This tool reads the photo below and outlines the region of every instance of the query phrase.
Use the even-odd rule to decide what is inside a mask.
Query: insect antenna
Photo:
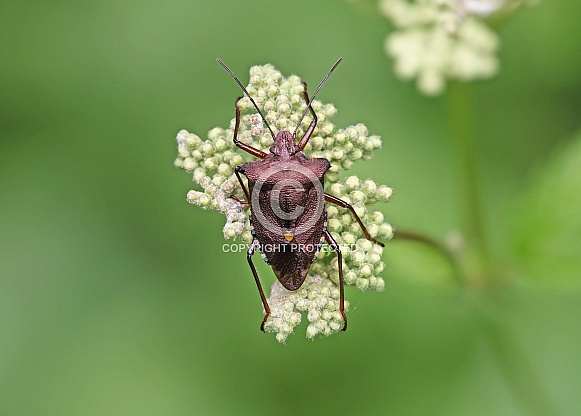
[[[266,120],[263,114],[255,102],[246,89],[240,81],[226,65],[218,58],[217,57],[217,62],[231,75],[246,95],[250,100],[260,115],[270,132],[273,138],[274,139],[275,139],[275,135]]]
[[[317,88],[315,92],[311,97],[308,104],[303,112],[301,117],[293,134],[296,138],[296,134],[305,116],[312,104],[317,94],[325,83],[331,74],[341,62],[342,61],[342,57],[337,60],[337,61],[332,67],[327,74],[323,79]]]

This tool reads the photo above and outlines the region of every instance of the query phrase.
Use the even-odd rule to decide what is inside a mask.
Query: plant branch
[[[452,268],[454,274],[454,278],[460,283],[464,283],[460,276],[457,262],[454,253],[443,244],[427,236],[415,232],[397,229],[392,240],[399,240],[415,242],[423,244],[435,250],[445,257],[449,262]]]

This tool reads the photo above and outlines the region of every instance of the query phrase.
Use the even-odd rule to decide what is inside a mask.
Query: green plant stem
[[[457,191],[457,209],[465,245],[459,259],[462,276],[468,283],[477,286],[486,286],[492,279],[489,250],[487,243],[483,218],[480,188],[477,175],[477,162],[474,124],[472,119],[473,113],[471,85],[457,82],[449,84],[448,99],[448,122],[450,145],[454,160],[454,175]]]
[[[473,119],[472,87],[468,84],[460,83],[450,83],[448,94],[448,123],[451,149],[453,153],[455,169],[454,173],[458,196],[458,213],[464,238],[464,248],[455,256],[462,277],[468,284],[467,290],[477,289],[478,294],[475,309],[476,318],[491,351],[513,396],[525,413],[535,415],[552,415],[556,414],[523,348],[515,334],[506,324],[505,311],[497,306],[494,291],[500,281],[493,270],[483,217],[481,195],[477,172],[476,138]]]
[[[437,251],[445,257],[449,262],[452,268],[455,280],[460,284],[463,283],[455,256],[451,251],[447,249],[445,245],[427,236],[410,231],[398,229],[394,234],[394,240],[401,240],[415,242],[423,244]]]

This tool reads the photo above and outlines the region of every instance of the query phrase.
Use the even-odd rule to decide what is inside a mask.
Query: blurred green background
[[[184,197],[193,184],[187,174],[174,168],[175,135],[183,127],[202,136],[214,126],[226,126],[233,117],[233,101],[241,92],[214,59],[219,56],[246,83],[251,65],[272,63],[287,76],[294,72],[312,85],[317,83],[340,55],[345,59],[318,97],[338,107],[337,127],[362,122],[385,143],[372,162],[357,164],[352,172],[395,188],[394,200],[381,208],[394,227],[419,231],[440,240],[458,227],[453,163],[447,136],[447,99],[422,97],[413,84],[397,81],[382,46],[390,28],[371,2],[317,1],[107,1],[3,1],[0,34],[0,415],[76,415],[321,414],[474,415],[581,414],[581,305],[579,245],[581,238],[581,137],[574,136],[581,123],[581,3],[576,0],[543,1],[536,7],[526,9],[502,27],[501,73],[495,80],[474,84],[474,103],[478,142],[478,164],[488,233],[495,258],[514,280],[489,295],[453,286],[447,261],[423,246],[394,240],[386,246],[385,292],[365,294],[350,286],[345,293],[351,303],[348,332],[310,342],[304,338],[304,323],[284,346],[259,331],[261,305],[245,256],[221,252],[223,216],[188,205]],[[264,285],[269,287],[275,276],[262,266]]]

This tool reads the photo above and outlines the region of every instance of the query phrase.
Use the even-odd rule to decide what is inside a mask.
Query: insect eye
[[[273,145],[270,149],[270,151],[272,154],[276,154],[275,149],[275,148]]]

